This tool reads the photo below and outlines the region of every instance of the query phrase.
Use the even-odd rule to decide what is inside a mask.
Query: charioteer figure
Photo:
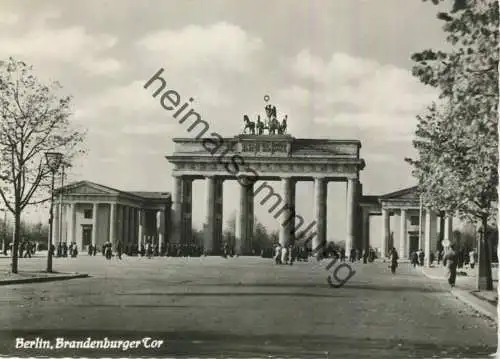
[[[266,118],[262,122],[259,114],[257,117],[257,122],[251,121],[248,115],[244,115],[243,118],[244,126],[243,130],[243,134],[264,135],[264,130],[268,131],[267,135],[273,135],[277,134],[281,135],[286,134],[287,128],[287,115],[285,115],[280,124],[277,113],[276,106],[269,104],[270,96],[265,94],[264,99],[266,103],[265,110]]]

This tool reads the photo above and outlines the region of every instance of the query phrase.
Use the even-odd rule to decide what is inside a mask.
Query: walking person
[[[471,269],[474,269],[475,263],[475,253],[472,249],[469,253],[469,264]]]
[[[447,268],[447,277],[449,285],[453,288],[455,286],[456,276],[457,270],[458,258],[457,254],[454,249],[454,245],[450,245],[450,246],[443,258],[443,263]]]
[[[419,265],[422,266],[424,266],[425,253],[420,248],[418,256],[419,261]]]
[[[122,246],[121,241],[118,241],[116,251],[117,249],[117,258],[121,260],[122,258]]]
[[[105,252],[105,256],[107,260],[110,260],[112,257],[112,247],[111,242],[108,241],[103,247],[103,251]]]
[[[411,253],[411,264],[412,264],[414,268],[418,265],[418,255],[416,251],[415,251]]]
[[[278,243],[275,248],[275,257],[274,255],[275,263],[277,264],[281,264],[281,250],[282,250],[280,245]]]
[[[390,263],[391,273],[394,275],[396,273],[396,269],[398,265],[399,256],[395,248],[393,247],[390,254]]]

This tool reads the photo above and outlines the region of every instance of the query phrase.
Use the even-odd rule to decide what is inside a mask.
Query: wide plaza
[[[326,261],[297,262],[293,266],[275,265],[272,260],[255,257],[146,258],[125,256],[122,261],[115,259],[108,261],[102,256],[90,257],[83,255],[77,258],[55,258],[54,269],[61,272],[89,272],[90,278],[46,283],[3,286],[0,312],[1,320],[0,353],[21,356],[41,355],[52,356],[93,356],[214,357],[218,358],[237,357],[361,358],[436,357],[485,357],[496,351],[496,324],[478,314],[454,297],[443,283],[430,280],[406,263],[401,263],[396,276],[391,275],[386,263],[352,264],[355,274],[341,289],[330,288],[327,281]],[[39,350],[15,349],[16,338],[33,339],[38,338],[54,341],[58,337],[68,340],[102,339],[139,340],[150,338],[164,342],[159,348],[139,348],[126,351],[112,350]],[[21,260],[24,271],[44,269],[46,257],[39,256]],[[9,258],[0,258],[2,269],[8,268]]]

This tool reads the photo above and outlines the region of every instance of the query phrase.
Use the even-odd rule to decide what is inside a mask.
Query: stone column
[[[205,178],[206,183],[205,196],[205,210],[204,233],[204,251],[209,254],[212,254],[214,250],[215,234],[215,219],[216,203],[215,199],[216,191],[216,179],[213,175]]]
[[[116,241],[115,230],[116,204],[114,203],[110,203],[110,207],[109,224],[109,241],[114,245]]]
[[[69,203],[68,213],[67,224],[68,242],[71,243],[75,242],[75,211],[76,203]]]
[[[355,208],[354,212],[355,216],[354,229],[354,238],[355,248],[359,249],[362,256],[365,245],[364,241],[363,226],[363,216],[364,210],[360,205],[360,201],[363,195],[363,185],[357,179],[356,183],[355,200]]]
[[[407,211],[406,209],[401,209],[400,218],[400,243],[399,254],[400,258],[408,258],[407,247]]]
[[[286,246],[290,245],[293,241],[294,237],[295,220],[295,184],[293,179],[289,178],[282,178],[281,182],[282,184],[282,193],[281,195],[284,201],[283,211],[280,210],[283,219],[281,222],[279,236],[279,242],[281,246]]]
[[[419,244],[418,248],[419,250],[423,250],[425,245],[425,239],[426,219],[425,212],[423,209],[421,212],[420,219],[421,223],[419,223]]]
[[[348,179],[347,184],[347,203],[346,220],[347,224],[346,237],[345,248],[346,254],[348,257],[355,241],[354,235],[356,230],[355,226],[356,222],[356,211],[357,205],[356,200],[357,184],[357,180],[353,179]]]
[[[122,238],[124,245],[125,245],[129,243],[128,234],[128,219],[129,221],[128,214],[128,206],[124,205],[122,205]]]
[[[52,244],[53,244],[57,247],[59,243],[59,220],[60,216],[59,211],[60,213],[60,207],[58,203],[57,203],[53,205],[53,211],[54,215],[52,221]]]
[[[98,212],[97,214],[98,208],[98,203],[93,203],[92,220],[92,244],[95,248],[97,241],[96,242],[97,231],[97,218]]]
[[[368,209],[364,209],[362,212],[362,250],[364,251],[368,251],[370,246],[370,237],[369,239],[370,233],[370,214]]]
[[[254,213],[254,185],[252,184],[251,186],[247,186],[247,196],[248,200],[247,204],[248,208],[247,214],[248,212],[247,231],[247,254],[252,254],[252,251],[254,242],[253,237],[254,239],[254,224],[255,220]]]
[[[213,247],[214,254],[219,254],[221,251],[223,236],[223,178],[217,178],[215,184],[215,220],[214,218],[215,226],[214,231],[215,235]]]
[[[135,232],[134,219],[134,207],[128,207],[128,222],[129,220],[128,227],[128,245],[132,244],[134,241],[135,235],[134,237]]]
[[[164,210],[160,210],[156,212],[156,223],[158,238],[159,253],[161,254],[164,246]]]
[[[240,185],[240,204],[238,214],[236,220],[236,241],[235,245],[236,253],[243,255],[250,254],[251,250],[251,243],[253,236],[253,223],[254,219],[253,214],[253,184],[249,184],[245,186]]]
[[[448,215],[445,219],[444,228],[443,230],[444,234],[444,240],[449,240],[451,244],[452,242],[453,244],[453,217]]]
[[[182,216],[183,230],[181,233],[181,243],[192,243],[192,188],[193,178],[183,178],[182,199]]]
[[[437,232],[436,223],[437,225],[437,217],[436,213],[435,213],[430,210],[426,209],[425,212],[425,235],[424,252],[425,258],[424,256],[425,266],[429,267],[431,263],[430,260],[430,254],[432,250],[432,243],[436,240]]]
[[[132,245],[138,242],[138,223],[139,219],[138,216],[139,208],[135,207],[133,209],[133,224],[132,239],[132,243],[129,244]]]
[[[171,221],[172,225],[171,232],[172,243],[178,244],[181,243],[181,235],[183,223],[182,222],[182,192],[183,182],[182,177],[176,176],[173,179],[173,186],[172,209],[173,209]]]
[[[138,237],[137,244],[139,251],[143,242],[144,224],[144,209],[140,208],[138,212]]]
[[[313,237],[312,242],[312,250],[314,251],[319,247],[326,244],[326,232],[327,224],[326,220],[327,208],[327,181],[323,178],[315,178],[314,189],[314,219],[316,223],[316,236]]]
[[[388,245],[390,237],[390,219],[389,210],[387,209],[382,209],[383,227],[382,239],[381,244],[380,253],[381,251],[381,255],[384,259],[387,255]]]

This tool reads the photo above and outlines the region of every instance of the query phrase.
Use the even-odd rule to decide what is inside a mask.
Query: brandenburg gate
[[[366,164],[360,157],[361,142],[357,140],[336,140],[296,138],[286,134],[286,115],[281,124],[277,120],[275,106],[266,105],[267,121],[262,122],[259,115],[256,124],[244,115],[245,129],[243,134],[228,138],[199,136],[195,138],[174,138],[174,154],[166,157],[174,166],[173,173],[174,180],[173,193],[172,243],[189,243],[192,235],[192,207],[203,205],[205,209],[205,230],[204,247],[206,252],[214,254],[219,253],[222,243],[223,213],[223,182],[229,180],[237,180],[240,184],[239,210],[236,219],[235,252],[242,255],[251,254],[254,218],[254,197],[262,192],[265,197],[260,203],[268,208],[276,217],[282,215],[288,219],[280,224],[280,245],[290,245],[296,238],[295,233],[310,231],[304,235],[311,239],[313,249],[325,243],[327,230],[327,183],[333,181],[346,183],[347,196],[346,253],[352,248],[361,248],[361,207],[359,203],[363,190],[358,176]],[[314,220],[307,228],[295,203],[296,184],[300,181],[314,181]],[[201,202],[192,196],[192,185],[194,180],[204,180],[206,184],[205,202]],[[277,180],[282,184],[275,191],[273,185]]]

